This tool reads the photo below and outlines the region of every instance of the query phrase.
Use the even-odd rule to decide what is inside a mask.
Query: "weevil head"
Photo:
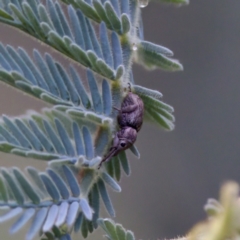
[[[102,160],[100,164],[99,165],[98,169],[100,168],[103,162],[105,162],[109,161],[112,157],[117,155],[120,152],[127,149],[127,148],[131,147],[136,140],[137,138],[137,132],[134,128],[128,127],[124,127],[117,132],[113,140],[113,144],[108,153]]]
[[[118,151],[124,150],[132,146],[135,141],[136,141],[137,137],[137,133],[136,129],[135,129],[131,127],[125,127],[118,131],[114,139],[114,143],[113,147],[116,147]]]

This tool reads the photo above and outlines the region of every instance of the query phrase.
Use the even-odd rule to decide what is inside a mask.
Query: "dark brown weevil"
[[[100,163],[98,168],[100,168],[103,162],[109,161],[113,156],[115,156],[121,151],[125,150],[133,145],[137,138],[137,132],[139,132],[141,128],[143,121],[144,106],[143,102],[139,96],[131,92],[131,88],[130,91],[123,101],[121,107],[121,109],[115,109],[119,111],[118,120],[118,122],[120,129],[116,134],[113,140],[113,144],[108,153],[102,160]]]

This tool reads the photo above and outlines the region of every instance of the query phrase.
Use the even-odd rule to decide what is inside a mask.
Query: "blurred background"
[[[141,159],[138,160],[131,156],[132,177],[124,177],[121,181],[122,193],[111,193],[116,212],[116,221],[121,223],[128,229],[134,231],[137,239],[162,239],[184,235],[195,223],[205,218],[203,207],[208,197],[218,198],[220,185],[230,179],[240,182],[240,54],[240,0],[229,1],[223,0],[192,0],[189,6],[181,7],[168,6],[151,2],[146,8],[142,9],[145,32],[145,39],[165,46],[174,51],[175,57],[181,61],[185,68],[183,72],[170,73],[157,70],[149,72],[139,66],[134,65],[134,73],[137,84],[159,90],[164,96],[163,100],[175,107],[176,129],[172,132],[167,132],[145,122],[143,128],[139,134],[137,145],[141,153]],[[42,102],[24,95],[1,83],[0,88],[0,113],[12,116],[22,114],[28,109],[34,109],[38,111],[45,106]],[[0,23],[0,41],[4,43],[27,48],[30,52],[33,47],[43,51],[49,51],[61,61],[60,56],[38,42]],[[26,159],[1,153],[0,158],[1,166],[20,166],[33,165],[43,170],[46,165],[40,161]],[[7,233],[6,224],[0,227],[1,235]],[[95,239],[102,239],[98,232]]]

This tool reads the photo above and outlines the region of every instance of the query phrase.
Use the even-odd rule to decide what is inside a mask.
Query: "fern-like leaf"
[[[0,21],[9,24],[22,30],[55,48],[59,51],[68,56],[82,65],[93,70],[95,72],[109,79],[116,80],[122,77],[122,75],[117,74],[119,68],[124,68],[122,58],[122,53],[120,48],[119,50],[110,47],[111,51],[106,54],[112,54],[117,61],[114,66],[109,66],[104,58],[103,49],[102,45],[106,44],[97,39],[93,24],[82,14],[80,10],[75,10],[70,4],[68,7],[68,14],[65,14],[61,5],[56,1],[48,0],[46,8],[39,0],[33,2],[30,0],[25,1],[21,0],[17,5],[14,0],[9,0],[9,4],[0,6]],[[106,32],[100,32],[100,35],[106,34],[104,38],[109,38]],[[118,37],[116,41],[120,41]],[[67,21],[69,17],[70,22]],[[12,16],[10,21],[10,16]]]
[[[127,1],[120,4],[117,0],[116,3],[105,0],[104,4],[97,0],[93,1],[90,5],[87,1],[79,0],[75,1],[71,0],[64,0],[65,3],[72,4],[76,9],[75,11],[72,6],[68,6],[69,23],[60,4],[51,0],[47,0],[47,9],[39,0],[35,3],[31,5],[30,0],[26,1],[21,0],[19,4],[15,4],[15,2],[11,0],[9,4],[0,10],[0,21],[19,28],[48,44],[54,47],[64,54],[70,57],[84,66],[89,68],[106,78],[114,80],[119,79],[124,75],[124,71],[120,70],[127,68],[132,54],[131,47],[132,44],[136,45],[138,49],[136,60],[141,63],[150,68],[154,68],[159,67],[165,70],[174,71],[183,69],[182,65],[176,60],[169,58],[169,51],[165,52],[163,47],[149,42],[143,41],[143,29],[140,16],[140,20],[136,22],[135,11],[137,7],[134,1]],[[119,34],[127,33],[132,28],[131,35],[133,39],[137,36],[141,41],[132,42],[131,38],[125,38],[122,44],[122,48],[117,48],[112,43],[111,51],[105,52],[106,48],[104,48],[105,42],[98,40],[93,26],[87,18],[83,16],[82,12],[87,16],[98,22],[105,21],[101,25],[107,24],[109,28],[115,31],[111,34],[113,39],[116,31]],[[112,54],[115,60],[114,67],[107,63],[106,54]],[[104,30],[100,27],[100,35],[105,35],[105,39],[109,38]],[[130,19],[137,26],[131,27]],[[16,18],[12,18],[11,11],[15,14]],[[120,38],[116,36],[116,40],[120,43]],[[137,32],[133,29],[138,28]],[[124,54],[124,59],[121,58]],[[120,8],[122,13],[120,14]]]
[[[55,108],[59,110],[65,111],[72,116],[76,118],[84,118],[99,124],[104,124],[113,122],[110,117],[109,117],[112,111],[112,98],[110,89],[111,87],[109,82],[105,80],[102,80],[102,91],[100,94],[95,75],[89,70],[87,72],[87,76],[91,94],[91,100],[83,84],[79,75],[72,65],[69,70],[70,76],[65,69],[48,54],[46,54],[44,60],[36,49],[33,54],[36,64],[33,63],[25,51],[21,47],[17,51],[12,48],[13,47],[0,45],[0,51],[2,59],[2,62],[0,70],[0,80],[5,82],[47,102],[56,105]],[[146,88],[143,88],[139,86],[133,86],[136,94],[138,94],[143,100],[146,106],[146,115],[153,119],[163,127],[169,130],[173,129],[173,124],[174,118],[170,113],[174,110],[167,105],[159,101],[161,94]],[[163,49],[162,51],[168,54],[172,53],[168,50]],[[115,58],[115,62],[117,62],[119,58]]]
[[[106,189],[105,184],[109,185],[115,191],[121,191],[120,186],[105,172],[98,173],[90,168],[80,168],[73,165],[65,166],[67,165],[51,164],[49,168],[44,172],[39,172],[32,167],[28,167],[27,171],[31,179],[31,183],[24,173],[17,168],[9,169],[2,168],[0,178],[1,187],[0,190],[0,207],[7,209],[4,214],[0,216],[0,222],[4,222],[13,218],[18,217],[10,229],[10,233],[14,234],[20,230],[30,219],[32,223],[26,236],[26,239],[33,239],[36,234],[40,233],[41,235],[52,231],[53,227],[58,228],[62,236],[74,227],[75,231],[79,231],[84,220],[92,223],[95,228],[97,227],[97,220],[99,212],[99,202],[101,197],[110,215],[113,216],[114,212]],[[79,216],[81,216],[81,222],[79,223]]]
[[[105,232],[106,234],[106,238],[109,240],[135,240],[135,237],[132,231],[126,230],[121,224],[117,224],[113,221],[110,219],[99,219],[98,222],[101,227]]]
[[[165,103],[161,101],[160,100],[162,96],[163,95],[159,92],[155,90],[148,89],[137,85],[134,85],[134,92],[139,95],[142,99],[144,103],[145,109],[144,116],[148,119],[156,123],[166,130],[173,130],[174,128],[174,124],[175,118],[172,113],[173,113],[174,109],[172,107]]]
[[[0,54],[1,60],[0,67],[0,80],[10,85],[22,90],[31,95],[51,104],[58,105],[54,108],[61,110],[63,110],[72,115],[81,118],[86,118],[89,120],[102,124],[113,121],[109,117],[112,111],[112,100],[110,83],[103,79],[102,82],[102,92],[100,92],[100,87],[96,82],[96,78],[90,70],[87,71],[88,83],[91,94],[91,99],[79,75],[72,65],[68,70],[70,74],[63,68],[61,64],[57,62],[48,54],[43,58],[37,50],[32,51],[36,65],[22,48],[18,48],[17,51],[9,46],[4,47],[1,43],[0,46]]]
[[[50,112],[46,113],[49,117],[31,113],[32,114],[21,118],[10,118],[6,116],[3,116],[0,126],[0,134],[1,138],[0,145],[0,150],[6,152],[13,153],[22,156],[35,158],[45,160],[64,159],[75,162],[81,159],[84,164],[87,161],[94,161],[97,157],[99,162],[101,158],[106,150],[108,143],[111,138],[111,132],[105,127],[101,134],[97,137],[101,137],[104,133],[106,137],[102,138],[103,144],[105,148],[97,148],[97,151],[95,155],[93,143],[94,145],[95,137],[90,134],[92,130],[84,126],[80,127],[78,123],[67,117],[60,119],[61,116],[65,116],[61,112],[55,111],[55,114]],[[65,124],[70,124],[71,127],[68,131]]]
[[[129,0],[121,1],[122,2],[116,1],[105,1],[103,2],[99,0],[88,1],[80,0],[75,1],[71,0],[61,0],[67,4],[71,4],[77,9],[81,9],[81,10],[86,16],[95,21],[99,23],[103,21],[109,29],[114,31],[121,35],[127,34],[130,31],[131,27],[130,28],[131,23],[129,17],[127,17],[131,14],[129,11],[130,5]]]
[[[150,69],[159,68],[163,70],[172,71],[176,71],[183,70],[183,66],[176,60],[171,58],[169,58],[173,56],[173,52],[170,50],[162,46],[154,44],[150,42],[144,41],[140,41],[138,45],[137,46],[138,49],[137,54],[137,61],[143,64],[143,66],[147,67]]]

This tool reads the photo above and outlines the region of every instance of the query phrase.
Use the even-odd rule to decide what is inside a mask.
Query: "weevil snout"
[[[132,146],[135,141],[136,141],[137,137],[137,132],[134,128],[128,127],[124,127],[118,131],[113,140],[113,144],[109,151],[107,155],[103,158],[98,167],[98,169],[100,168],[103,162],[105,162],[109,161],[112,157],[117,155],[119,152],[124,150]]]

